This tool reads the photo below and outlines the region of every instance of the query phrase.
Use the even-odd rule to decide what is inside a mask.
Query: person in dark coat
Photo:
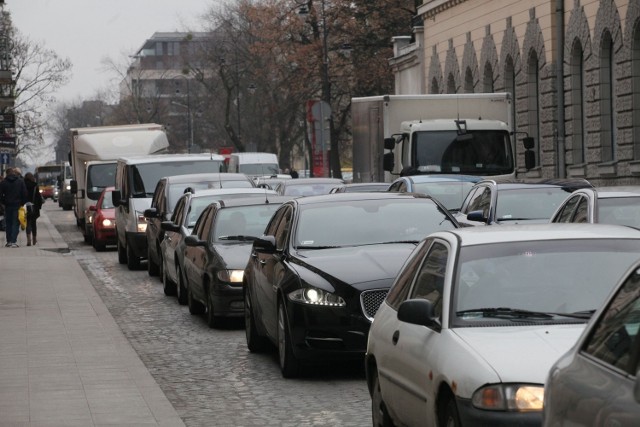
[[[4,205],[5,212],[6,234],[6,247],[18,247],[17,240],[20,224],[19,226],[18,211],[20,206],[24,205],[27,201],[27,190],[24,181],[19,175],[14,168],[7,169],[7,175],[4,180],[0,183],[0,204]]]
[[[34,175],[30,172],[26,174],[24,179],[26,187],[28,200],[27,205],[27,224],[26,228],[27,240],[27,246],[35,245],[37,242],[37,219],[39,218],[41,209],[44,201]]]

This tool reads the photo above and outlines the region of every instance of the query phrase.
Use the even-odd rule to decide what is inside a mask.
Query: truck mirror
[[[112,192],[112,198],[114,206],[120,206],[121,204],[122,198],[120,190],[116,190]]]
[[[396,145],[396,142],[395,138],[391,137],[387,137],[389,138],[384,138],[384,149],[388,150],[392,150],[394,149]]]
[[[72,194],[76,194],[78,191],[78,185],[76,180],[71,180],[70,183],[70,191]]]
[[[534,148],[535,142],[534,138],[532,137],[524,137],[522,141],[525,149],[528,150],[530,150]]]
[[[394,153],[392,152],[388,152],[390,153],[385,153],[383,157],[383,168],[384,170],[389,172],[393,171],[394,167]]]
[[[528,171],[529,170],[534,168],[536,164],[535,156],[535,152],[529,149],[527,149],[524,154],[525,158],[525,167]]]

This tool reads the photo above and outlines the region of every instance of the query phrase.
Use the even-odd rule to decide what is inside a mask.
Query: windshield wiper
[[[417,240],[402,240],[400,241],[389,241],[381,242],[369,243],[357,245],[352,245],[355,246],[361,246],[376,245],[397,244],[417,244],[420,242]]]
[[[342,246],[333,246],[323,245],[325,246],[320,245],[316,246],[304,245],[299,245],[301,246],[297,246],[296,249],[326,249],[339,248]]]
[[[538,312],[520,309],[517,309],[505,307],[498,307],[496,308],[479,308],[464,310],[456,312],[457,317],[468,313],[481,313],[483,317],[492,317],[499,318],[497,317],[514,318],[536,318],[549,319],[553,318],[553,314],[542,312]]]
[[[219,235],[218,240],[230,240],[249,241],[253,241],[257,239],[258,238],[254,236],[236,235],[231,235],[229,236],[220,236]]]
[[[593,309],[592,310],[576,311],[578,312],[568,313],[551,313],[558,316],[582,319],[586,319],[586,320],[590,319],[595,312],[597,310]]]

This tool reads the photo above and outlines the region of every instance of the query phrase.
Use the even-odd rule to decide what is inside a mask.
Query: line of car
[[[593,355],[584,356],[595,319],[609,319],[604,308],[620,280],[637,289],[638,267],[627,270],[640,256],[640,189],[632,187],[610,190],[593,188],[586,180],[547,180],[527,183],[498,181],[462,176],[403,177],[389,187],[378,183],[357,188],[340,180],[313,178],[266,180],[249,188],[189,188],[189,174],[180,179],[166,178],[156,188],[151,207],[145,211],[149,275],[159,275],[166,295],[176,295],[179,303],[188,305],[191,314],[204,315],[209,327],[218,327],[229,317],[244,317],[247,346],[252,353],[276,349],[283,377],[296,377],[315,364],[364,357],[374,425],[552,425],[572,414],[576,420],[591,419],[546,402],[559,394],[550,387],[558,376],[565,391],[577,377],[566,367],[568,359],[610,370],[612,354],[595,361]],[[624,425],[629,415],[640,416],[640,392],[634,391],[640,351],[640,291],[625,292],[624,338],[619,335],[597,345],[609,348],[621,362],[613,371],[632,393],[626,410],[612,415],[607,402],[600,409]],[[94,234],[94,245],[98,251],[113,241]],[[96,222],[104,200],[101,195],[94,216],[94,233],[101,229]],[[570,398],[554,398],[564,404],[581,402],[577,391]],[[548,222],[597,222],[622,225],[552,224]],[[543,404],[554,412],[543,417]]]

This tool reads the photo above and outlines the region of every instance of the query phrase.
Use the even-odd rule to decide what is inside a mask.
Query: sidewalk
[[[25,232],[20,233],[19,248],[5,248],[4,231],[0,233],[0,426],[184,426],[180,418],[123,334],[92,285],[43,210],[38,223],[38,246],[26,247]]]

